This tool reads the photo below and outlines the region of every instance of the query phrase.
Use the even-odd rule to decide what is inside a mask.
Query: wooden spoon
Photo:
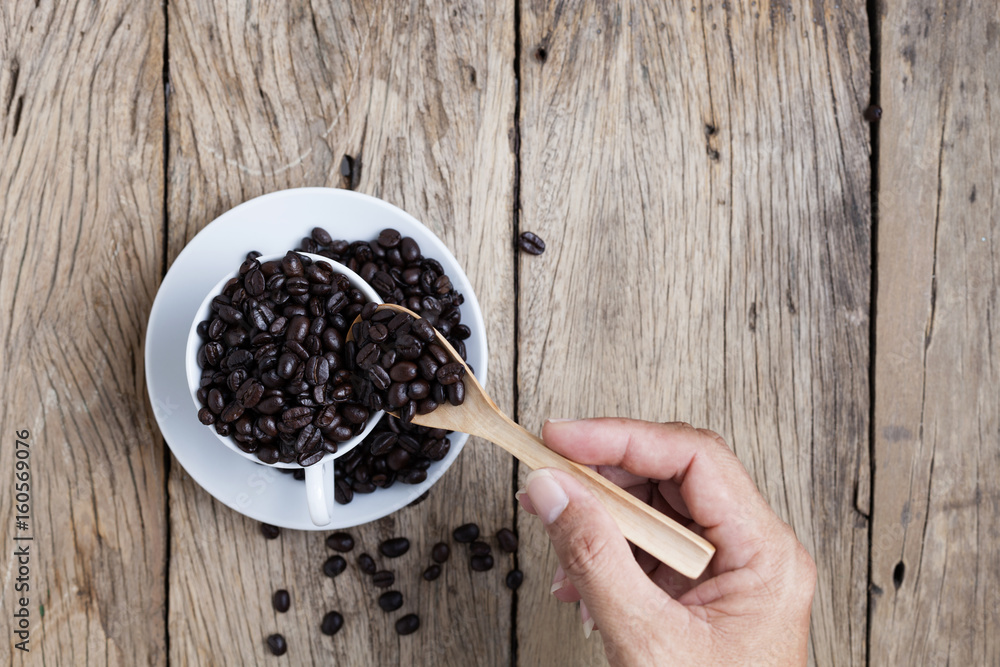
[[[488,395],[466,364],[442,335],[435,329],[439,344],[455,360],[466,368],[464,379],[467,394],[462,405],[443,404],[428,414],[414,416],[412,422],[422,426],[462,432],[484,438],[498,445],[532,469],[556,468],[576,478],[601,500],[628,540],[680,573],[693,579],[701,575],[715,552],[714,546],[705,539],[649,506],[589,468],[568,459],[546,447],[542,441],[505,415]],[[399,305],[383,304],[378,308],[387,308],[419,318],[415,313]]]

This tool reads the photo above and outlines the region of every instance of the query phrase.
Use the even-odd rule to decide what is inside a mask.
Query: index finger
[[[662,424],[625,419],[604,418],[574,421],[547,421],[542,430],[546,446],[581,464],[618,466],[636,475],[675,482],[693,520],[705,529],[705,535],[718,549],[715,566],[724,570],[742,567],[757,553],[766,536],[780,521],[760,495],[752,480],[735,455],[716,434],[679,423]]]

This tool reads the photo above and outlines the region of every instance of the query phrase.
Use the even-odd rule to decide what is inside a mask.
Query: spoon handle
[[[701,575],[715,552],[714,546],[703,538],[639,500],[591,469],[570,460],[546,447],[542,441],[502,413],[498,411],[492,413],[495,417],[482,420],[475,433],[486,438],[500,446],[534,470],[545,467],[558,469],[576,478],[601,500],[628,540],[680,573],[693,579]]]

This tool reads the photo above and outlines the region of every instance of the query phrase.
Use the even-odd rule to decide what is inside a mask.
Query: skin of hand
[[[541,520],[560,562],[551,591],[561,602],[579,602],[585,636],[599,628],[608,660],[613,665],[803,665],[807,662],[809,619],[816,578],[815,563],[789,527],[770,508],[739,461],[719,435],[681,423],[660,424],[622,419],[548,420],[542,430],[546,446],[575,461],[587,465],[710,541],[717,550],[704,575],[694,582],[630,545],[600,502],[579,481],[556,469],[532,471],[517,496],[523,508]]]

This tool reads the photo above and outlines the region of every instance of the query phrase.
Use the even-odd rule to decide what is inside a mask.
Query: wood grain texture
[[[873,516],[871,664],[1000,664],[1000,570],[1000,453],[1000,330],[997,319],[1000,280],[1000,124],[995,95],[1000,88],[1000,13],[995,3],[938,3],[915,0],[899,5],[885,4],[881,21],[881,102],[884,112],[880,126],[879,259],[876,332],[875,475]]]
[[[681,420],[717,430],[730,442],[776,510],[794,529],[814,557],[820,573],[811,626],[810,656],[816,664],[865,664],[868,536],[868,359],[870,229],[868,128],[860,118],[870,89],[866,11],[861,3],[819,4],[804,13],[790,5],[744,1],[726,4],[630,2],[583,9],[561,2],[522,3],[521,227],[546,239],[546,254],[520,258],[518,405],[521,423],[537,432],[545,418],[617,415],[661,421]],[[601,642],[584,643],[578,614],[537,587],[522,592],[518,608],[520,654],[525,665],[578,665],[604,662]],[[537,522],[521,519],[524,548],[545,558],[523,558],[528,579],[549,578],[556,564]]]
[[[286,187],[348,184],[338,172],[343,154],[353,156],[355,171],[349,184],[408,210],[441,237],[467,269],[486,317],[490,355],[490,392],[506,410],[513,405],[513,271],[512,228],[514,156],[507,134],[514,128],[513,3],[476,3],[439,9],[390,3],[314,4],[300,1],[275,4],[178,1],[169,3],[170,76],[169,249],[172,258],[199,229],[224,210],[254,196]],[[276,630],[287,636],[291,663],[398,664],[468,664],[471,646],[478,664],[510,663],[511,595],[502,585],[509,558],[499,558],[496,570],[485,574],[471,573],[458,549],[435,585],[419,579],[433,545],[463,521],[475,520],[490,533],[513,522],[512,459],[488,444],[473,441],[425,502],[352,532],[358,541],[349,571],[331,582],[320,570],[328,554],[321,533],[284,532],[279,540],[266,542],[254,524],[212,500],[175,465],[171,472],[170,653],[178,663],[207,662],[222,657],[243,664],[271,661],[263,639]],[[408,608],[422,616],[422,629],[410,637],[398,638],[391,623],[403,612],[387,615],[377,608],[375,590],[359,576],[353,562],[361,547],[373,554],[380,540],[395,535],[409,536],[414,548],[393,565]],[[345,615],[345,628],[333,639],[319,634],[320,618],[330,609]],[[287,587],[293,596],[293,611],[279,617],[269,607],[272,591]]]
[[[163,237],[163,13],[156,4],[112,0],[102,3],[4,3],[0,8],[0,331],[0,379],[5,392],[0,407],[0,519],[4,528],[0,605],[6,618],[0,661],[12,664],[162,664],[165,659],[165,596],[166,535],[163,451],[144,386],[142,337],[162,269]],[[13,479],[16,431],[30,431],[31,505],[28,531],[15,531]],[[30,601],[30,654],[14,649],[11,617],[22,595]],[[34,537],[29,545],[30,590],[15,594],[14,535]]]

